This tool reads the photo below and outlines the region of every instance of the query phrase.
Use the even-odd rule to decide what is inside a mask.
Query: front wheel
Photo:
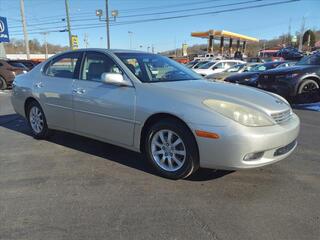
[[[161,176],[172,179],[186,178],[193,173],[199,168],[199,156],[196,142],[193,135],[188,128],[178,121],[169,119],[154,124],[148,131],[145,146],[145,150],[146,156],[149,161]]]
[[[309,103],[315,101],[319,98],[319,85],[315,80],[311,79],[305,79],[301,84],[298,89],[297,98],[298,102],[301,103]]]
[[[27,105],[27,116],[28,122],[33,134],[34,138],[39,139],[43,139],[48,137],[50,133],[50,131],[48,128],[45,116],[43,111],[39,103],[35,101],[33,101]]]

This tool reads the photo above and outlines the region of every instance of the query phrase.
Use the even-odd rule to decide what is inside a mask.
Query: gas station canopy
[[[208,52],[213,52],[213,41],[218,39],[219,41],[220,39],[220,52],[222,53],[224,49],[224,41],[225,39],[229,39],[229,50],[230,54],[232,52],[232,48],[233,40],[237,40],[237,51],[241,50],[240,49],[240,42],[244,43],[243,44],[242,51],[244,51],[247,42],[258,42],[260,41],[256,38],[240,34],[227,31],[223,30],[208,30],[210,31],[202,32],[192,32],[191,35],[193,37],[207,38],[208,40]]]
[[[227,38],[231,38],[236,40],[245,41],[250,42],[248,41],[254,42],[258,42],[260,41],[256,38],[251,37],[240,34],[227,31],[223,30],[208,30],[210,31],[202,32],[193,32],[192,31],[191,36],[195,37],[208,38],[211,36],[214,38],[218,38],[222,37]]]

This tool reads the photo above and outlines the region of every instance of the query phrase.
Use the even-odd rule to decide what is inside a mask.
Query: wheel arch
[[[28,105],[32,102],[36,102],[41,106],[39,102],[33,97],[29,97],[25,100],[24,107],[24,111],[26,118],[28,116],[27,109]]]
[[[308,75],[304,77],[300,80],[300,81],[297,88],[298,91],[300,87],[303,82],[310,79],[311,80],[313,80],[317,82],[320,87],[320,78],[318,76],[312,75]]]
[[[184,120],[177,116],[173,114],[169,113],[156,113],[146,118],[148,119],[144,122],[140,135],[140,151],[143,152],[143,147],[147,136],[146,135],[149,128],[154,124],[159,121],[166,119],[172,119],[177,121],[184,125],[190,132],[194,138],[195,141],[197,145],[196,147],[199,156],[199,151],[198,144],[193,132],[186,122]]]

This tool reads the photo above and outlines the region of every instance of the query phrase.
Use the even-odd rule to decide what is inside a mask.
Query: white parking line
[[[0,94],[8,94],[12,91],[9,90],[0,90]]]

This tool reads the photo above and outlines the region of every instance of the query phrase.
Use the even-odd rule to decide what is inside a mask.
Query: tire
[[[320,96],[318,96],[319,92],[319,83],[312,79],[305,79],[300,85],[298,89],[297,96],[298,103],[307,103],[312,102]]]
[[[47,125],[46,119],[43,111],[39,103],[35,101],[33,101],[28,104],[26,114],[27,112],[27,120],[33,136],[36,139],[44,139],[48,138],[51,133]]]
[[[179,179],[187,177],[199,169],[199,157],[197,144],[193,135],[187,127],[179,121],[172,119],[165,119],[154,124],[147,130],[144,146],[144,152],[147,159],[160,175],[166,178],[173,179]],[[181,143],[177,140],[180,139]]]
[[[0,78],[0,90],[4,90],[7,89],[7,84],[5,80],[1,77]]]

